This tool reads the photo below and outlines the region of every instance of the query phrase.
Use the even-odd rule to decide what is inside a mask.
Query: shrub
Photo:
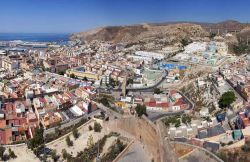
[[[44,143],[44,139],[43,134],[44,131],[42,127],[41,128],[37,128],[35,129],[35,133],[34,137],[27,142],[28,148],[34,149],[34,148],[38,147]]]
[[[158,88],[155,88],[154,91],[155,94],[159,94],[163,92]]]
[[[79,135],[78,129],[75,128],[73,131],[73,135],[76,140],[78,138],[80,134]]]
[[[3,159],[5,150],[5,147],[1,146],[0,147],[0,155],[1,159]]]
[[[99,101],[101,103],[105,106],[107,107],[111,107],[110,106],[108,99],[106,97],[102,97]]]
[[[15,158],[17,157],[14,152],[15,151],[12,151],[9,147],[9,154],[10,158],[16,159]]]
[[[93,128],[90,124],[89,126],[89,131],[92,131],[93,129]]]
[[[235,92],[229,91],[224,93],[223,93],[221,97],[220,98],[218,103],[220,108],[225,108],[232,104],[236,99],[236,97],[234,93]]]
[[[94,131],[97,132],[101,132],[102,127],[100,123],[96,122],[94,124]]]
[[[147,113],[146,106],[144,105],[137,104],[136,109],[135,107],[136,112],[140,118],[142,115],[146,115],[147,117]]]
[[[66,137],[66,142],[69,147],[72,146],[73,146],[73,141],[71,141],[69,136]]]
[[[102,160],[105,161],[112,161],[123,151],[126,146],[126,144],[122,143],[118,138],[116,141],[116,145],[115,143],[112,147],[111,145],[110,151],[106,154],[104,155]]]
[[[53,150],[51,153],[51,158],[52,158],[54,162],[57,162],[59,160],[60,156],[58,155],[57,154],[56,150]]]
[[[68,154],[66,150],[64,149],[63,149],[61,154],[62,154],[63,159],[67,159]]]

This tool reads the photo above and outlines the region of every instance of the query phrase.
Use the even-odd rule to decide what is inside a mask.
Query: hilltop
[[[96,40],[101,41],[108,41],[116,43],[121,43],[148,42],[151,40],[160,39],[169,42],[175,42],[180,40],[184,38],[193,38],[197,39],[204,38],[209,36],[209,32],[216,32],[220,29],[220,32],[226,32],[224,31],[231,32],[236,31],[240,34],[242,33],[238,31],[243,31],[244,34],[249,32],[244,32],[249,30],[249,25],[247,24],[232,20],[215,23],[190,22],[177,22],[155,23],[148,23],[136,25],[122,26],[112,26],[102,27],[84,32],[76,33],[72,35],[71,39],[80,39],[89,42]]]
[[[180,40],[187,37],[204,37],[208,35],[208,32],[207,32],[199,25],[188,23],[178,23],[176,24],[166,24],[168,25],[150,24],[135,25],[127,26],[113,26],[103,27],[85,32],[78,33],[74,34],[71,38],[74,39],[78,38],[89,42],[94,40],[103,41],[108,41],[116,43],[122,43],[126,42],[127,43],[138,42],[138,41],[142,42],[146,42],[151,40],[160,39],[166,39],[171,42],[171,41]]]

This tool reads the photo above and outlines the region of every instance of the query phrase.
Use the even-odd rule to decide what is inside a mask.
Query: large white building
[[[184,47],[185,51],[184,53],[193,54],[193,53],[206,51],[207,47],[207,43],[205,42],[194,42]]]
[[[19,68],[19,62],[15,60],[5,59],[2,60],[2,66],[1,64],[2,68],[5,68],[3,69],[7,70],[11,71]]]
[[[163,58],[164,60],[164,54],[152,52],[141,51],[137,51],[136,50],[135,55],[145,57],[156,59],[162,60]]]
[[[143,62],[148,63],[152,61],[152,58],[150,57],[141,56],[133,55],[128,55],[127,58],[132,58],[134,62],[135,61],[145,61]]]

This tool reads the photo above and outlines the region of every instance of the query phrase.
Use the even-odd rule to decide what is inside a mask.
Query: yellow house
[[[73,70],[67,70],[66,74],[69,76],[72,74],[73,74],[77,77],[79,78],[83,78],[86,77],[87,79],[94,80],[99,80],[100,79],[100,75],[95,73],[89,72],[84,72]]]
[[[118,107],[124,108],[127,108],[127,104],[125,102],[119,101],[114,104]]]

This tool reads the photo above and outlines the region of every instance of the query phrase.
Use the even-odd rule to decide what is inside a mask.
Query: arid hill
[[[179,23],[175,24],[159,25],[150,24],[146,24],[130,26],[118,26],[104,27],[93,30],[88,31],[86,32],[78,33],[74,34],[71,38],[74,39],[76,38],[88,41],[89,42],[94,40],[105,41],[109,41],[117,43],[122,42],[136,42],[140,41],[141,42],[145,42],[156,39],[167,39],[171,41],[180,40],[187,37],[191,38],[193,37],[197,38],[198,37],[203,37],[208,36],[208,33],[199,25],[187,23]]]
[[[237,21],[231,20],[227,20],[229,21],[225,21],[217,23],[185,22],[177,22],[155,23],[150,23],[137,25],[125,26],[113,26],[103,27],[84,32],[76,33],[72,35],[71,39],[76,39],[76,38],[90,42],[94,40],[103,41],[108,41],[116,43],[125,42],[129,43],[140,42],[147,42],[158,39],[159,40],[164,40],[164,42],[175,42],[180,40],[184,38],[191,38],[198,39],[206,37],[210,34],[208,32],[221,33],[229,32],[234,33],[236,30],[238,41],[241,36],[244,42],[248,36],[250,40],[250,25],[245,23],[241,23]]]

